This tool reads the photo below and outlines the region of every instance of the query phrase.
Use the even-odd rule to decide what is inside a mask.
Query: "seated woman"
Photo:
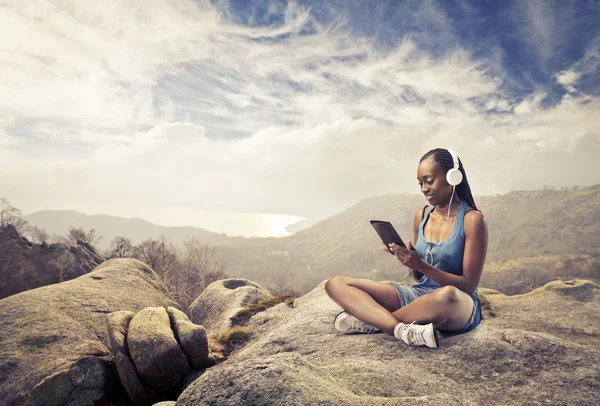
[[[418,283],[408,286],[342,276],[334,276],[327,281],[325,288],[327,293],[344,311],[337,315],[334,321],[335,328],[342,333],[371,333],[383,331],[410,345],[439,348],[438,331],[450,334],[462,334],[475,329],[481,321],[481,308],[477,289],[487,253],[488,233],[483,214],[476,207],[462,162],[452,151],[445,149],[435,149],[426,153],[420,160],[417,170],[417,177],[420,187],[431,207],[417,210],[414,219],[414,245],[407,240],[407,248],[393,244],[383,249],[394,254],[399,261],[410,269]]]

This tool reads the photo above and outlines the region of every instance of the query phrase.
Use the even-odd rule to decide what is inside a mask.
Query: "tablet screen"
[[[406,246],[390,222],[378,220],[371,220],[370,222],[373,227],[387,248],[389,249],[389,244],[394,243],[406,247]],[[393,255],[393,252],[389,252]]]

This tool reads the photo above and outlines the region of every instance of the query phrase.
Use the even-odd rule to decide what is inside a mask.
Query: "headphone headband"
[[[446,148],[446,149],[450,154],[453,160],[454,165],[454,169],[459,169],[459,164],[458,157],[453,151],[453,150]]]

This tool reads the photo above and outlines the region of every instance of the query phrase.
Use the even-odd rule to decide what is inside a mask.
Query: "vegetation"
[[[246,327],[236,326],[227,330],[223,333],[209,340],[209,347],[211,351],[223,356],[226,357],[237,348],[241,347],[246,342],[250,339],[253,333],[252,329]]]
[[[413,220],[415,211],[426,203],[419,195],[396,194],[365,199],[352,207],[285,238],[256,238],[228,237],[212,232],[191,244],[180,243],[182,230],[177,231],[179,237],[146,238],[136,246],[127,237],[119,236],[112,240],[107,258],[132,256],[146,262],[157,271],[184,308],[213,280],[229,276],[246,278],[255,281],[277,296],[301,296],[333,275],[343,275],[380,281],[397,280],[405,273],[405,267],[391,256],[379,250],[381,243],[369,224],[370,219],[382,219],[391,221],[404,239],[413,239]],[[514,191],[503,195],[475,197],[478,206],[486,216],[490,236],[486,267],[480,285],[501,290],[507,288],[506,293],[517,293],[539,285],[546,278],[556,278],[565,273],[582,271],[590,278],[598,275],[594,269],[580,268],[576,261],[555,267],[528,262],[522,267],[506,263],[507,268],[518,270],[510,275],[493,275],[492,269],[503,262],[528,257],[559,255],[587,255],[600,258],[600,246],[596,243],[600,228],[600,185],[590,187],[550,188],[527,191]],[[30,231],[32,242],[48,239],[37,231]],[[2,218],[18,218],[5,202],[6,214]]]
[[[96,230],[92,229],[86,232],[82,227],[76,227],[70,226],[66,238],[69,243],[74,246],[77,245],[77,241],[82,241],[92,246],[94,246],[104,237],[96,235]]]
[[[259,312],[265,311],[266,309],[276,305],[283,302],[287,303],[288,307],[293,307],[294,300],[294,296],[278,296],[260,301],[254,304],[251,304],[239,310],[231,319],[232,325],[237,326],[245,325],[252,316]]]
[[[82,267],[75,254],[77,250],[69,247],[77,247],[79,241],[94,247],[104,237],[97,235],[95,228],[87,231],[80,226],[70,226],[66,235],[49,237],[47,232],[35,226],[31,227],[22,217],[21,211],[10,204],[6,198],[0,198],[0,207],[0,236],[0,298],[28,289],[68,280],[90,271],[91,267]],[[225,262],[215,258],[215,249],[194,237],[185,240],[183,253],[167,238],[163,236],[157,239],[149,238],[134,246],[128,237],[118,236],[111,241],[111,248],[108,253],[108,258],[118,258],[133,257],[146,263],[161,277],[173,299],[179,303],[183,309],[187,309],[194,299],[212,282],[230,277],[225,271]],[[22,233],[29,233],[33,242],[46,245],[31,244]]]

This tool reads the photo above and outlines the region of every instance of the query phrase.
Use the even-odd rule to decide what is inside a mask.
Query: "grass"
[[[246,307],[239,310],[231,319],[232,325],[237,326],[246,325],[249,319],[254,315],[278,304],[283,302],[287,303],[289,307],[293,307],[294,296],[286,295],[284,296],[277,296],[251,304]]]
[[[278,304],[285,302],[289,307],[293,307],[295,297],[290,295],[285,295],[281,296],[277,296],[251,304],[239,310],[231,319],[232,327],[221,334],[208,337],[208,342],[209,348],[217,360],[222,360],[237,348],[242,347],[251,337],[254,331],[250,328],[245,326],[250,318],[254,315]]]
[[[209,348],[218,361],[218,360],[226,358],[232,352],[237,348],[242,346],[250,339],[253,334],[253,330],[247,327],[235,326],[216,336],[209,337]]]
[[[479,297],[482,310],[482,319],[486,314],[492,317],[496,317],[496,313],[495,308],[493,305],[485,295],[480,295]]]

